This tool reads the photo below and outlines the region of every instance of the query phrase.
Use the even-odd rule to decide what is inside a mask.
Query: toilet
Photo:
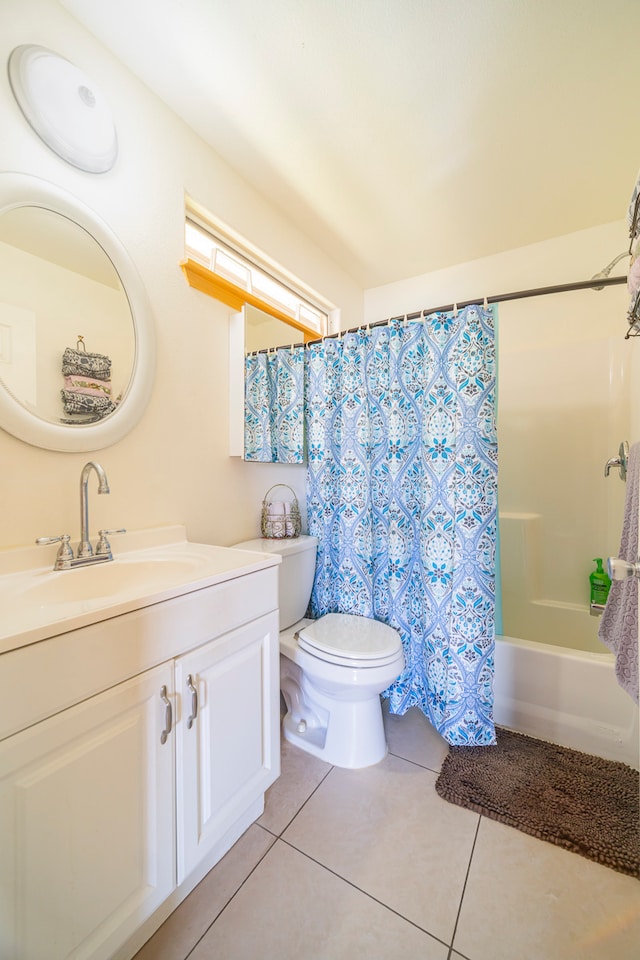
[[[284,738],[311,754],[339,767],[360,768],[378,763],[388,753],[379,696],[404,670],[404,657],[400,636],[394,628],[373,619],[345,614],[329,613],[316,620],[305,618],[315,573],[317,538],[303,535],[292,539],[257,539],[235,544],[236,548],[280,554],[282,561],[279,568],[280,655],[280,685],[287,711],[283,721]]]

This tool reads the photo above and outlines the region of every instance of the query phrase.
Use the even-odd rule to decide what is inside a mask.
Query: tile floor
[[[380,765],[354,772],[330,766],[283,742],[281,777],[267,793],[264,815],[255,823],[146,944],[134,960],[372,960],[413,956],[425,960],[634,960],[640,959],[640,883],[634,879],[441,800],[433,787],[448,747],[416,708],[403,717],[385,716],[390,753]]]

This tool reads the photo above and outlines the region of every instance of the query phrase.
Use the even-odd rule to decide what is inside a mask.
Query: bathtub
[[[619,686],[614,673],[614,656],[608,653],[594,653],[502,636],[496,636],[494,695],[494,717],[497,724],[532,736],[636,767],[640,766],[638,707],[627,693]]]

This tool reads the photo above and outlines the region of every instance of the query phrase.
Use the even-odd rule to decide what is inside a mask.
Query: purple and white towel
[[[632,241],[640,236],[640,219],[636,215],[636,206],[640,192],[640,172],[639,172],[632,194],[627,214],[627,218],[629,227],[630,237]]]
[[[638,578],[632,577],[623,580],[613,580],[599,630],[599,637],[616,655],[615,671],[619,684],[638,702],[639,697],[638,644]],[[619,553],[619,558],[634,563],[638,560],[638,531],[640,496],[640,443],[636,443],[630,448],[626,480],[627,488]]]

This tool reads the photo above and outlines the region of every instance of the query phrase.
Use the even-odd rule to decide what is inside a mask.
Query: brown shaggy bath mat
[[[436,783],[436,791],[444,799],[574,852],[626,874],[640,878],[640,774],[625,764],[606,760],[503,729],[497,729],[497,747],[451,747]]]

